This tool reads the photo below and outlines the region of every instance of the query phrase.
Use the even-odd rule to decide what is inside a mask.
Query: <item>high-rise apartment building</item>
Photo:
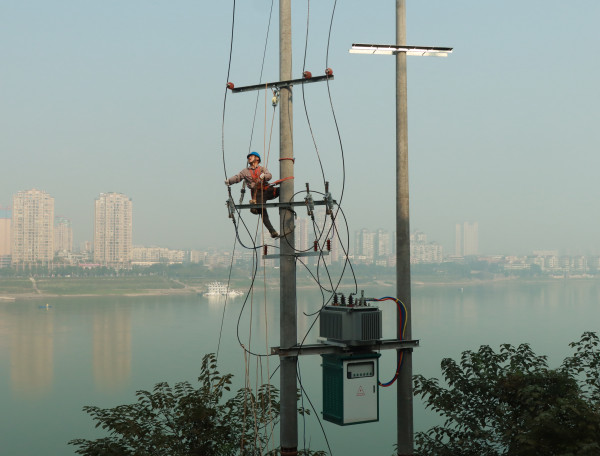
[[[455,231],[455,254],[458,256],[463,256],[476,255],[479,253],[478,238],[478,222],[465,222],[462,224],[456,224]]]
[[[458,258],[459,257],[463,256],[463,252],[462,231],[462,225],[457,223],[455,226],[455,254]]]
[[[299,218],[295,222],[296,226],[295,241],[296,249],[300,251],[306,251],[309,247],[309,232],[310,234],[309,225],[310,219],[306,218]]]
[[[70,219],[63,217],[56,217],[54,225],[54,248],[55,252],[72,252],[73,248],[73,235],[71,223]]]
[[[47,265],[53,260],[54,254],[54,199],[46,192],[34,189],[26,191],[21,191],[13,196],[12,222],[11,231],[12,257],[12,264],[17,266],[31,264]]]
[[[11,224],[12,212],[10,208],[4,208],[0,207],[0,268],[10,266],[11,254]]]
[[[389,231],[382,229],[374,231],[363,229],[355,232],[355,250],[354,257],[356,262],[369,264],[388,265],[390,257],[394,255],[394,243],[391,235]]]
[[[439,263],[443,262],[443,247],[435,242],[427,242],[427,234],[417,231],[410,234],[410,260],[411,264],[434,263]]]
[[[118,267],[129,267],[132,254],[132,199],[120,193],[102,193],[95,201],[94,246],[94,262],[107,266]]]
[[[369,264],[373,263],[375,259],[376,241],[376,232],[364,229],[355,232],[355,261]]]
[[[463,256],[476,255],[479,253],[478,238],[478,222],[468,223],[470,222],[465,222],[463,226]]]
[[[380,259],[389,257],[392,253],[392,248],[390,232],[382,229],[377,229],[377,243],[376,256]]]

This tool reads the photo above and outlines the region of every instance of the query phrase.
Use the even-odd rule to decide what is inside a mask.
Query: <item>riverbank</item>
[[[126,297],[188,295],[202,294],[206,289],[206,284],[197,280],[189,282],[161,277],[112,277],[110,278],[76,278],[10,279],[4,278],[0,279],[0,303],[18,300],[29,300],[66,297],[84,298],[89,297]],[[430,287],[449,287],[463,289],[486,286],[509,286],[513,284],[536,284],[568,282],[592,282],[600,280],[594,277],[554,278],[544,277],[529,279],[514,277],[495,277],[487,279],[437,280],[413,276],[412,286],[417,288]],[[394,278],[357,277],[358,288],[367,291],[367,287],[395,287]],[[248,287],[247,281],[237,279],[230,287],[244,292]],[[298,290],[310,290],[317,286],[313,283],[299,281],[297,285]],[[337,290],[344,292],[349,287],[354,288],[354,280],[344,280]],[[278,289],[279,281],[271,277],[267,282],[267,289]]]
[[[188,294],[196,294],[202,291],[201,287],[191,286],[180,281],[162,277],[111,277],[107,278],[74,278],[10,279],[4,278],[0,280],[0,301],[8,302],[23,299],[28,300],[32,299],[69,297],[126,296],[124,297]]]

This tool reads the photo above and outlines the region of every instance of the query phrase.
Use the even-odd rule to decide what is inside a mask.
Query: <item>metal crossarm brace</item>
[[[419,340],[405,340],[389,339],[377,341],[373,345],[357,346],[319,344],[309,344],[300,346],[296,346],[286,349],[278,347],[271,347],[271,354],[283,357],[296,357],[302,355],[311,355],[326,354],[355,352],[369,350],[384,350],[388,349],[405,350],[411,350],[419,345]]]
[[[296,253],[292,256],[297,257],[302,257],[321,256],[325,256],[329,255],[329,251],[318,251],[316,252],[313,251],[309,252],[304,252]],[[264,259],[277,259],[281,257],[281,254],[268,254],[263,256]]]
[[[306,206],[306,202],[302,201],[297,202],[279,203],[273,203],[251,204],[247,204],[235,205],[235,209],[245,209],[258,208],[256,209],[265,208],[272,208],[276,207],[287,208],[303,206]],[[317,205],[325,205],[328,203],[325,201],[315,201],[314,204]],[[334,200],[334,204],[338,203]]]
[[[276,88],[293,86],[294,85],[311,83],[334,79],[334,75],[325,75],[321,76],[317,76],[309,78],[302,78],[290,80],[260,84],[253,85],[240,87],[231,89],[233,93],[236,93],[249,91],[262,90],[268,88]]]

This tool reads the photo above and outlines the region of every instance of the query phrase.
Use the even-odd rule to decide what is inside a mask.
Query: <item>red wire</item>
[[[397,299],[389,298],[375,300],[379,302],[387,300],[392,300],[396,302],[398,310],[399,317],[400,331],[400,340],[403,340],[403,329],[402,310],[399,302]],[[400,367],[402,363],[403,357],[403,352],[401,352],[399,357],[396,371],[393,379],[388,382],[384,384],[385,383],[378,382],[380,386],[384,387],[388,387],[392,385],[397,379],[399,375]]]

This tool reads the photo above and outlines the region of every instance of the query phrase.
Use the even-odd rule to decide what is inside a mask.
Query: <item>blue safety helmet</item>
[[[253,151],[251,152],[247,155],[247,159],[248,158],[252,155],[256,156],[258,158],[259,162],[261,162],[261,158],[259,154],[257,152]]]

